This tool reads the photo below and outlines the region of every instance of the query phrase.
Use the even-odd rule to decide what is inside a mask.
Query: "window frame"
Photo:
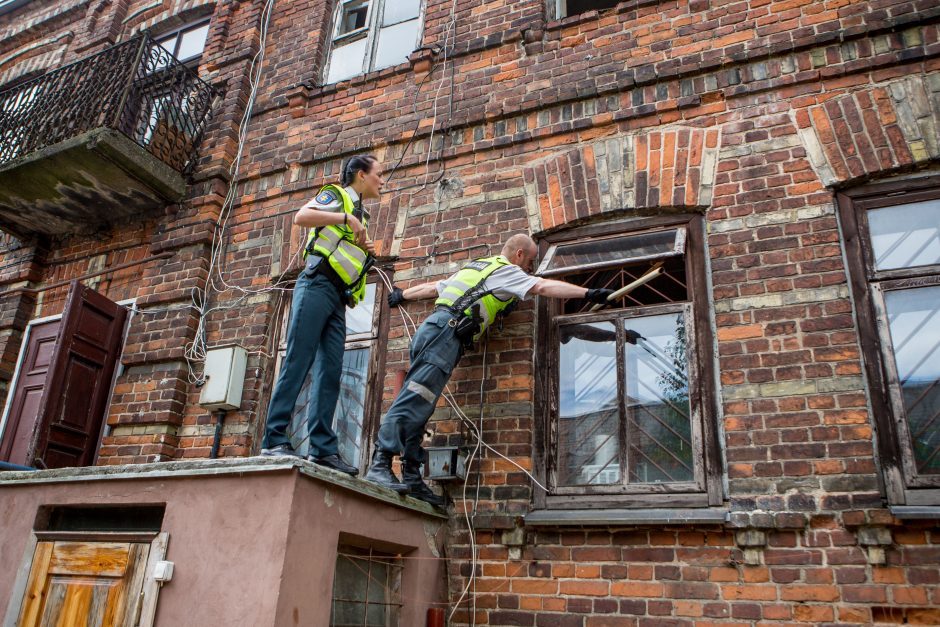
[[[604,485],[602,494],[595,488],[576,486],[555,487],[556,443],[554,436],[558,398],[558,371],[559,353],[557,337],[559,302],[539,297],[536,308],[535,388],[536,392],[533,460],[539,481],[550,488],[550,494],[540,490],[534,492],[533,509],[639,509],[652,507],[689,508],[721,505],[723,501],[722,483],[723,463],[719,434],[722,413],[718,401],[716,371],[714,362],[715,346],[708,289],[703,216],[696,213],[621,220],[579,227],[549,235],[539,241],[540,260],[552,245],[572,242],[583,239],[636,234],[673,228],[686,228],[685,267],[689,298],[686,302],[625,307],[615,312],[566,314],[562,322],[621,319],[686,311],[685,327],[692,331],[688,354],[689,398],[693,437],[700,436],[700,451],[696,451],[693,461],[696,476],[692,482],[662,484]],[[625,424],[624,414],[621,414],[621,433]],[[618,373],[624,368],[618,359]],[[619,335],[623,322],[617,322]]]
[[[321,85],[330,85],[353,79],[373,72],[395,67],[400,64],[392,65],[377,69],[374,67],[379,38],[377,34],[381,29],[379,22],[384,12],[385,3],[396,0],[368,0],[368,9],[365,26],[348,33],[338,34],[342,6],[361,0],[337,0],[333,8],[326,51],[320,78]],[[329,82],[330,69],[333,59],[333,55],[338,43],[346,44],[362,38],[367,38],[361,69],[357,74]],[[416,19],[419,24],[414,50],[420,47],[424,34],[424,24],[426,5],[426,0],[419,0],[419,11]]]
[[[886,496],[891,505],[940,505],[940,475],[932,477],[918,476],[903,405],[888,324],[885,297],[887,292],[940,285],[940,264],[885,270],[876,270],[867,214],[869,210],[896,206],[928,200],[940,199],[940,174],[915,179],[895,180],[867,185],[836,193],[836,203],[848,265],[848,278],[854,300],[860,346],[863,356],[864,372],[868,385],[877,454],[880,463]]]
[[[370,333],[347,334],[344,344],[344,351],[366,348],[370,349],[363,414],[360,457],[356,460],[344,460],[359,468],[362,473],[368,468],[372,443],[377,433],[381,417],[385,360],[385,351],[380,350],[380,341],[388,336],[389,322],[386,287],[374,276],[370,276],[367,283],[376,287],[375,302]],[[286,338],[293,295],[293,291],[282,297],[278,314],[278,329],[277,338],[274,344],[276,363],[273,381],[277,380],[286,350]],[[290,430],[293,423],[293,414],[287,428]],[[390,268],[383,268],[386,272],[391,273]]]
[[[205,26],[209,26],[209,30],[207,30],[205,42],[207,43],[209,34],[211,30],[211,16],[210,16],[191,21],[173,29],[152,36],[154,42],[158,45],[162,46],[161,42],[171,37],[175,37],[175,42],[173,50],[169,51],[173,58],[185,65],[192,67],[198,66],[205,51],[205,45],[199,55],[195,55],[185,59],[179,59],[178,52],[181,44],[182,38],[186,33],[196,30]]]
[[[549,0],[549,5],[552,12],[553,20],[561,20],[569,17],[581,15],[591,10],[602,11],[607,11],[616,8],[617,5],[624,0],[620,0],[612,6],[598,9],[589,9],[586,11],[580,13],[570,14],[568,12],[568,0]]]

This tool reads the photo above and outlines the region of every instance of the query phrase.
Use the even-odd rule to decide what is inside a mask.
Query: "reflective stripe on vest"
[[[474,336],[474,340],[478,339],[495,320],[498,314],[516,300],[514,297],[504,300],[498,298],[485,288],[484,282],[495,271],[510,264],[507,258],[501,256],[479,259],[467,264],[455,274],[444,282],[444,288],[435,305],[450,307],[465,305],[459,302],[464,296],[469,294],[471,298],[464,308],[463,313],[469,316],[474,305],[480,303],[479,312],[483,319],[480,332]]]
[[[351,295],[350,307],[354,307],[364,298],[366,287],[364,268],[368,258],[368,253],[355,244],[352,239],[352,229],[340,225],[330,225],[323,227],[309,230],[303,254],[304,258],[312,251],[328,260],[330,266],[345,284],[350,287]],[[338,194],[342,201],[344,213],[353,215],[355,204],[344,188],[333,184],[322,187],[321,191],[328,190]],[[363,226],[367,226],[367,219],[363,216],[362,221]]]

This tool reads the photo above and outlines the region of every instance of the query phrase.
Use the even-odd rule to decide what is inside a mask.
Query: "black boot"
[[[376,449],[373,455],[372,462],[364,479],[390,489],[400,494],[406,494],[410,489],[398,479],[391,470],[392,454]]]
[[[402,474],[403,480],[407,487],[409,495],[415,498],[426,502],[437,508],[443,508],[445,501],[443,497],[436,494],[424,483],[421,472],[421,465],[413,462],[403,461],[402,468]]]

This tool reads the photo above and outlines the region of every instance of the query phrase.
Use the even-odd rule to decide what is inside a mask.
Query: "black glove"
[[[615,290],[600,288],[592,288],[587,290],[587,292],[584,298],[594,303],[601,304],[608,304],[608,297],[616,292]]]
[[[403,293],[401,289],[393,286],[391,291],[388,295],[387,299],[389,307],[392,308],[397,306],[403,303],[405,299]]]

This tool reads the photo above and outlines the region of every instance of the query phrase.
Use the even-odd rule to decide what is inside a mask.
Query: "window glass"
[[[401,589],[402,567],[400,559],[390,555],[384,555],[347,545],[340,545],[337,551],[332,598],[330,627],[398,627],[402,600]]]
[[[199,56],[203,53],[209,30],[209,24],[207,23],[192,30],[187,31],[182,34],[180,38],[179,48],[176,56],[178,60],[185,61]]]
[[[592,10],[602,10],[614,7],[623,0],[557,0],[559,6],[558,13],[558,18],[575,15]]]
[[[360,459],[362,451],[362,440],[370,357],[370,348],[348,349],[344,353],[339,397],[336,408],[333,427],[338,439],[339,452],[343,459],[355,463]]]
[[[374,69],[380,69],[397,65],[406,61],[408,57],[415,49],[420,24],[418,20],[412,20],[380,29],[379,39],[376,51]]]
[[[358,0],[360,1],[347,2],[343,4],[337,26],[336,36],[338,37],[358,30],[366,27],[369,7],[369,0]]]
[[[558,463],[557,482],[559,486],[620,483],[619,451],[620,447],[616,336],[614,323],[606,322],[565,325],[560,327],[558,431]]]
[[[898,383],[913,453],[914,463],[918,474],[940,475],[940,286],[885,292],[885,302]]]
[[[940,264],[940,198],[926,201],[868,210],[868,219],[875,270],[883,270],[906,268],[935,264]]]
[[[626,377],[626,399],[629,471],[629,483],[685,482],[694,480],[693,452],[686,356],[686,334],[683,314],[679,313],[628,319],[624,321],[624,369]]]
[[[327,80],[328,83],[334,83],[363,73],[363,68],[368,39],[360,38],[355,41],[341,45],[335,47],[332,53]]]
[[[417,18],[420,12],[420,0],[386,0],[384,8],[382,25],[389,26],[404,21]]]
[[[606,267],[633,261],[682,254],[684,247],[685,229],[670,230],[608,238],[597,238],[550,247],[537,272],[539,274],[556,274],[577,269]]]
[[[373,328],[373,317],[375,304],[376,288],[377,283],[369,283],[366,287],[366,292],[364,300],[356,307],[351,309],[346,308],[346,331],[347,335],[356,335],[366,333],[371,333]]]

